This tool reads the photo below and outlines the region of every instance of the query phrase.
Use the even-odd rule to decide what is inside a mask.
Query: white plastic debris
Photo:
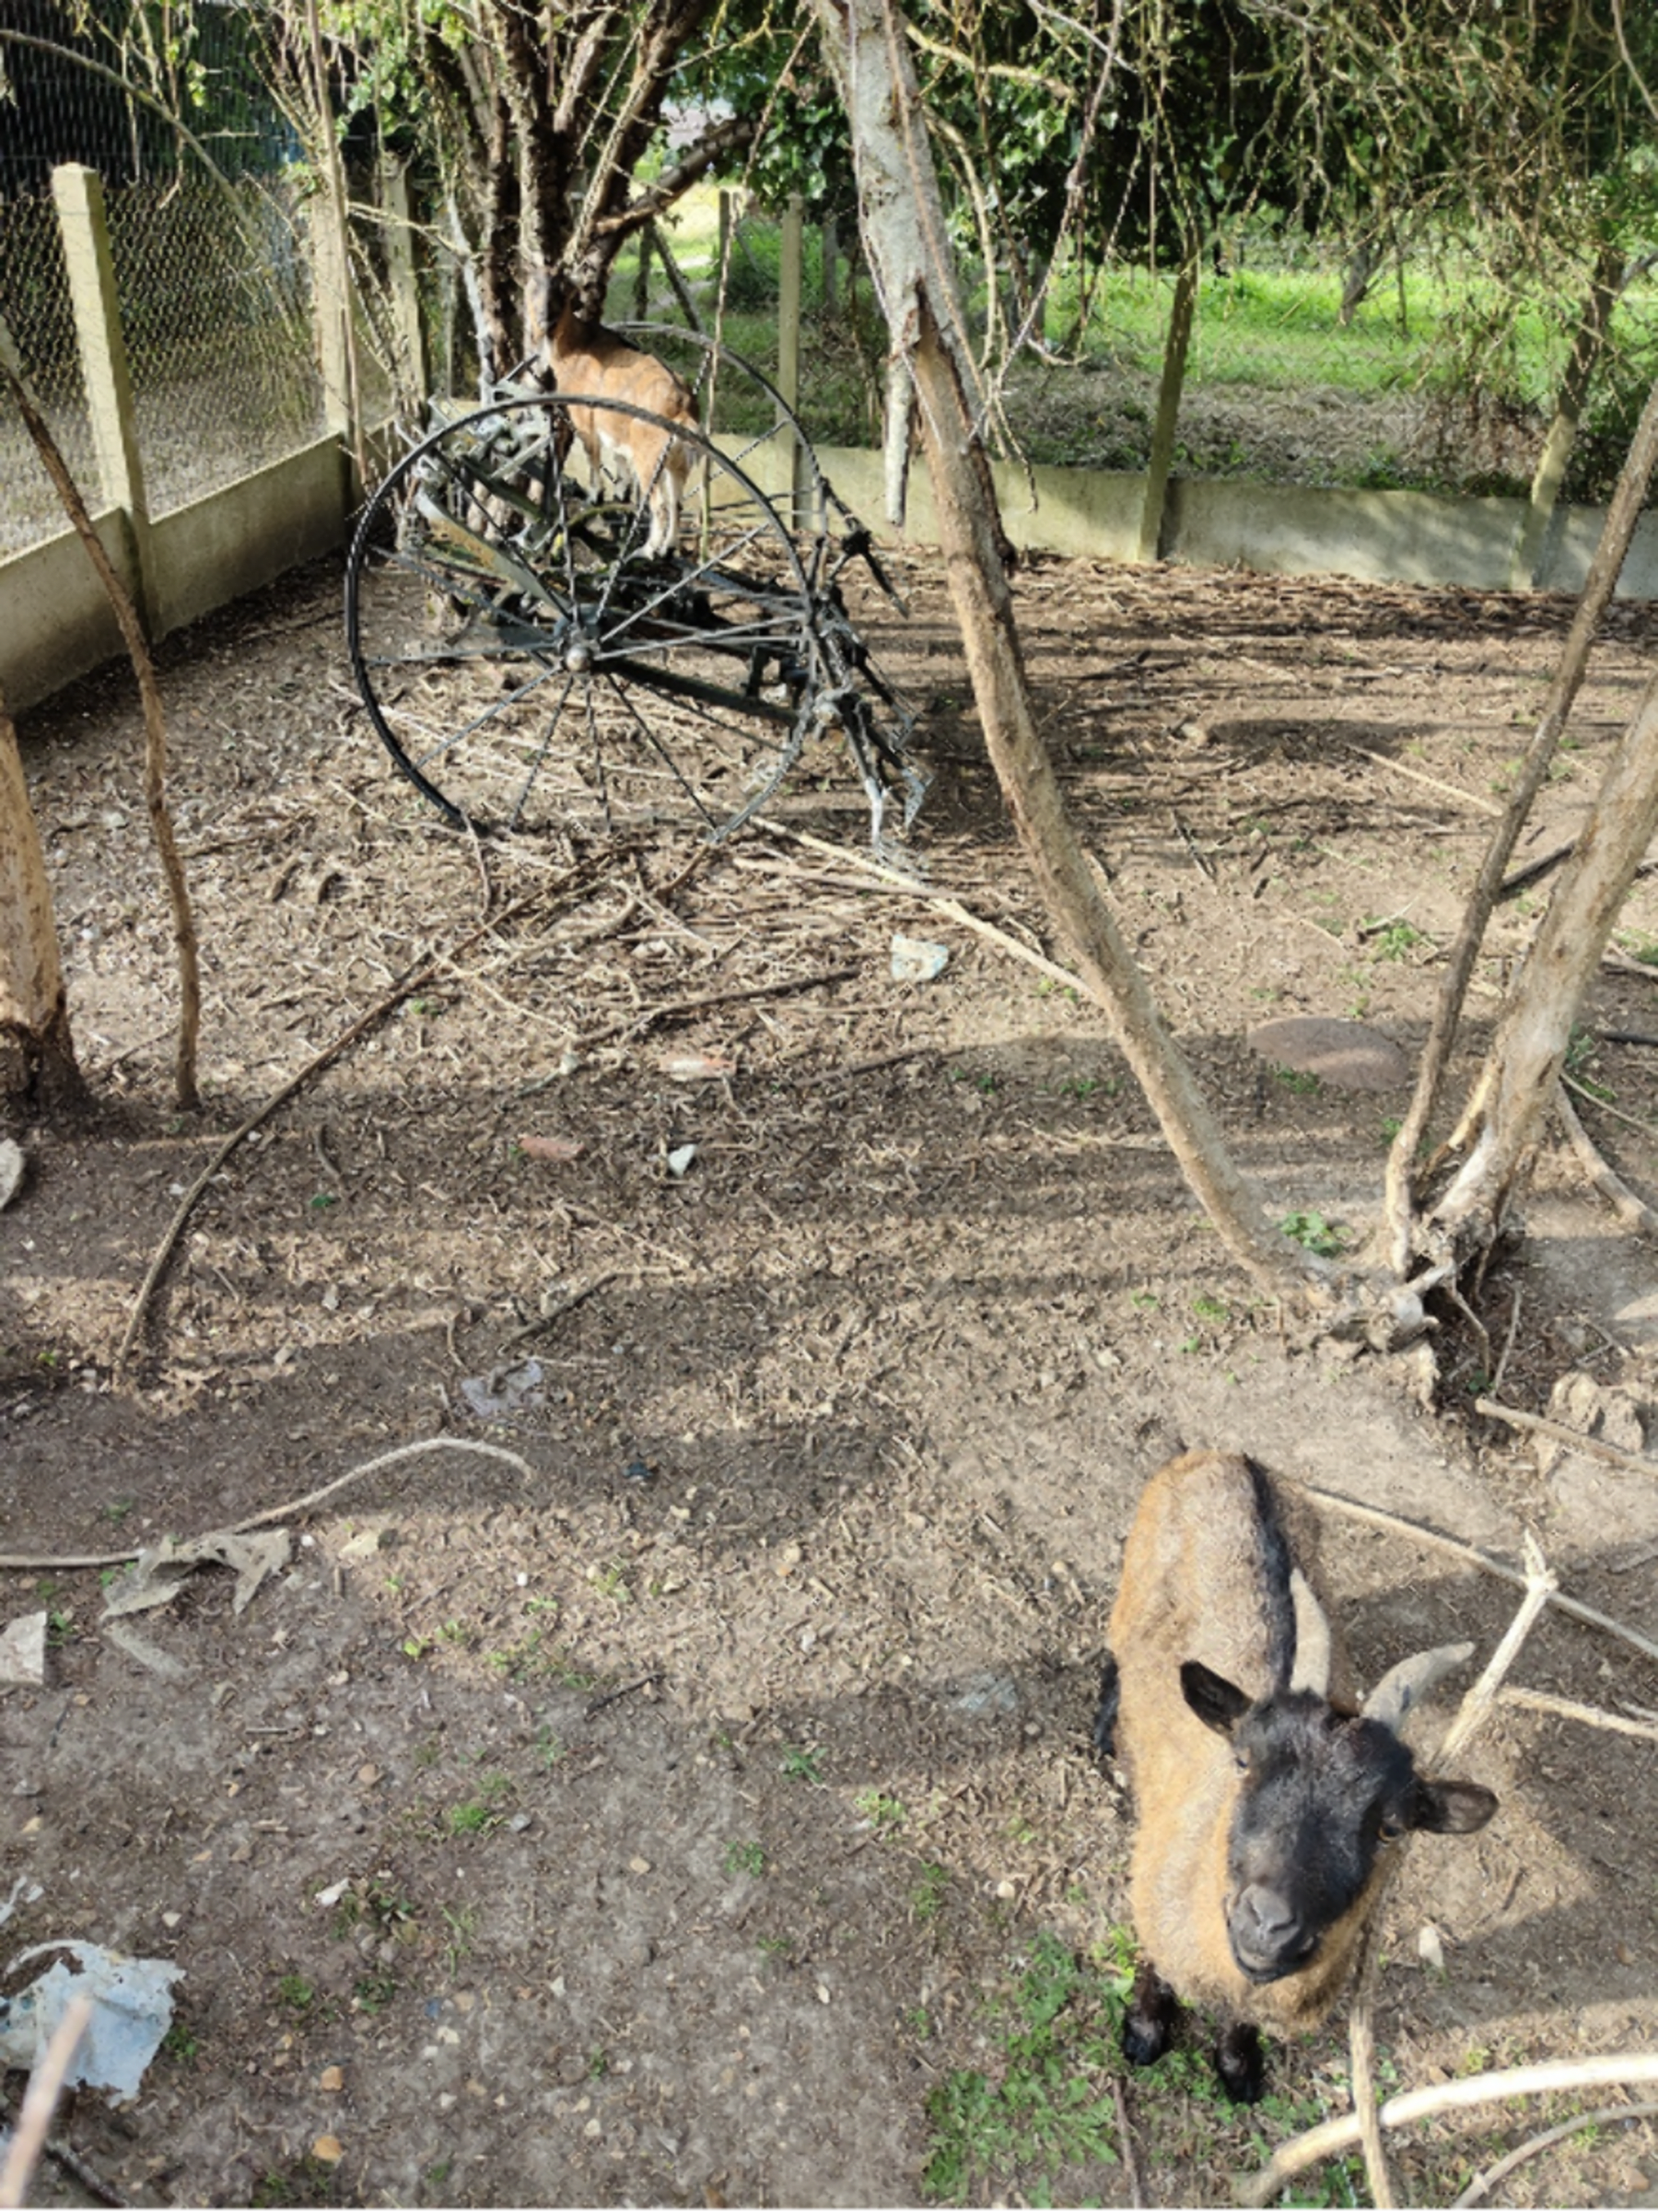
[[[0,1686],[40,1686],[43,1683],[48,1619],[46,1611],[41,1610],[14,1619],[0,1633]]]
[[[0,2066],[30,2070],[45,2048],[72,1998],[83,1996],[91,2001],[92,2017],[65,2077],[66,2086],[107,2089],[119,2102],[135,2098],[144,2073],[166,2034],[172,2019],[171,1985],[185,1971],[169,1961],[127,1958],[94,1944],[69,1939],[30,1947],[12,1960],[8,1972],[47,1952],[70,1953],[76,1963],[70,1966],[61,1958],[16,1998],[0,1999]]]
[[[672,1149],[666,1154],[666,1163],[670,1173],[675,1179],[683,1177],[696,1157],[697,1146],[688,1143]]]
[[[459,1388],[468,1410],[480,1420],[499,1419],[541,1404],[545,1373],[541,1363],[533,1358],[517,1363],[494,1369],[484,1375],[461,1379]]]
[[[281,1528],[240,1534],[218,1530],[191,1540],[169,1539],[142,1551],[106,1592],[105,1620],[169,1603],[191,1571],[208,1562],[230,1566],[238,1576],[232,1610],[240,1615],[266,1578],[286,1563],[292,1548],[289,1531]]]
[[[892,941],[891,972],[893,979],[899,981],[929,981],[937,978],[947,966],[951,954],[945,945],[895,932]]]

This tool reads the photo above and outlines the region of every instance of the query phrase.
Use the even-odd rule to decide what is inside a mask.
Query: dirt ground
[[[1482,1286],[1489,1350],[1447,1325],[1432,1408],[1407,1363],[1291,1350],[1187,1194],[1095,1008],[916,892],[868,875],[856,792],[800,793],[780,819],[709,853],[676,825],[574,882],[566,850],[474,849],[392,777],[349,689],[333,568],[311,570],[165,648],[177,811],[204,945],[204,1113],[173,1110],[169,941],[137,790],[140,718],[118,672],[66,693],[23,729],[97,1114],[83,1126],[18,1126],[29,1177],[0,1222],[0,1540],[8,1558],[93,1554],[229,1526],[414,1443],[435,1443],[290,1516],[292,1561],[239,1616],[220,1570],[113,1633],[96,1569],[11,1568],[0,1618],[50,1610],[48,1683],[0,1697],[4,1953],[77,1937],[181,1965],[174,2027],[129,2107],[83,2092],[63,2131],[112,2184],[140,2203],[599,2204],[1218,2203],[1270,2145],[1343,2101],[1344,2027],[1272,2054],[1272,2101],[1239,2115],[1188,2058],[1133,2075],[1115,2057],[1130,1808],[1087,1743],[1119,1548],[1139,1484],[1178,1447],[1221,1445],[1515,1560],[1530,1526],[1571,1594],[1649,1632],[1658,1609],[1658,1485],[1534,1444],[1471,1410],[1479,1388],[1535,1412],[1568,1374],[1636,1449],[1658,1406],[1658,1271],[1550,1140],[1518,1243]],[[1570,610],[1547,601],[1041,562],[1020,578],[1020,614],[1049,741],[1125,924],[1244,1165],[1278,1209],[1363,1235],[1403,1093],[1347,1093],[1257,1059],[1244,1033],[1275,1013],[1360,1017],[1413,1055],[1498,791],[1535,720]],[[1658,1748],[1510,1703],[1463,1761],[1503,1800],[1483,1834],[1419,1842],[1388,1912],[1377,2031],[1387,2084],[1658,2044]],[[878,657],[920,702],[934,787],[914,837],[931,892],[1057,961],[982,751],[937,568],[909,562],[912,619],[870,618]],[[1658,885],[1637,884],[1572,1061],[1585,1124],[1629,1184],[1658,1198]],[[1408,1537],[1330,1520],[1330,1563],[1360,1676],[1454,1634],[1494,1646],[1516,1592]],[[1658,613],[1615,611],[1524,860],[1571,834],[1652,663]],[[1651,2121],[1591,2127],[1514,2171],[1497,2202],[1658,2203],[1658,2134]],[[1619,2102],[1610,2089],[1440,2121],[1395,2139],[1407,2201],[1440,2204],[1546,2121]],[[191,1213],[123,1388],[111,1371],[145,1269],[215,1144],[429,955],[438,970],[231,1153]],[[1658,1668],[1620,1642],[1551,1612],[1514,1671],[1520,1685],[1652,1720]],[[1547,882],[1501,907],[1472,1006],[1465,1081]],[[934,981],[892,979],[895,930],[949,949]],[[1351,2202],[1351,2167],[1306,2176],[1297,2202]],[[89,2201],[50,2169],[43,2195]]]

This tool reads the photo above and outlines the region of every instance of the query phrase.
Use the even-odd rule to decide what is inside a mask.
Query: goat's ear
[[[1180,1675],[1183,1692],[1189,1708],[1206,1726],[1229,1738],[1244,1715],[1250,1708],[1251,1701],[1244,1691],[1200,1662],[1189,1661],[1181,1665]]]
[[[1493,1792],[1478,1785],[1456,1781],[1417,1780],[1411,1826],[1417,1830],[1442,1833],[1471,1833],[1484,1827],[1497,1810],[1499,1800]]]

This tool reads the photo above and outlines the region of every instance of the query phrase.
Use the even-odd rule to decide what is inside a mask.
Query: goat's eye
[[[1406,1833],[1406,1822],[1395,1815],[1384,1815],[1379,1821],[1379,1834],[1382,1841],[1389,1843],[1399,1840]]]
[[[1251,1763],[1251,1757],[1247,1750],[1233,1750],[1233,1762],[1235,1770],[1240,1773],[1248,1773]]]

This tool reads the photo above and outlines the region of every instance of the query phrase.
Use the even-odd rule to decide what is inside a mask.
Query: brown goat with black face
[[[1167,1465],[1146,1487],[1127,1542],[1094,1737],[1103,1754],[1116,1750],[1129,1773],[1138,1814],[1130,1901],[1143,1956],[1122,2039],[1127,2057],[1148,2065],[1167,2049],[1180,1996],[1218,2010],[1224,2022],[1215,2063],[1232,2098],[1251,2102],[1262,2093],[1259,2025],[1296,2033],[1321,2022],[1345,1983],[1387,1847],[1411,1829],[1462,1834],[1483,1827],[1497,1808],[1494,1795],[1475,1784],[1422,1779],[1396,1730],[1408,1708],[1470,1645],[1424,1654],[1391,1670],[1360,1711],[1349,1701],[1346,1660],[1316,1587],[1315,1524],[1306,1502],[1239,1456],[1193,1452]]]

